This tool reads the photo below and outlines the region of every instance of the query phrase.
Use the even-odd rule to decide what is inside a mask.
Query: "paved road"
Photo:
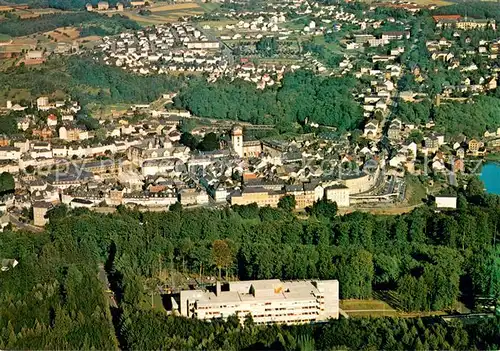
[[[19,220],[19,218],[14,215],[10,213],[9,214],[10,222],[15,226],[20,229],[38,233],[43,231],[43,228],[35,226],[31,224],[24,223]]]
[[[343,310],[343,312],[348,313],[357,313],[376,312],[398,312],[394,309],[392,308],[388,308],[386,309],[369,309],[351,310]]]
[[[109,305],[114,308],[117,308],[118,306],[115,299],[114,292],[110,289],[110,285],[107,277],[107,273],[104,268],[104,265],[100,264],[99,265],[98,269],[99,267],[98,277],[101,282],[103,286],[104,292],[108,299]]]

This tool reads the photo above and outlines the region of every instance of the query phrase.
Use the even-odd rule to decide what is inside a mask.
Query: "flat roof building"
[[[441,209],[456,209],[457,207],[457,197],[455,196],[448,196],[442,195],[444,196],[436,196],[435,198],[436,208]]]
[[[217,318],[225,319],[232,315],[236,315],[242,323],[246,317],[250,314],[256,324],[299,324],[325,321],[330,318],[339,319],[339,284],[337,280],[283,281],[276,279],[262,280],[230,282],[228,291],[222,291],[219,283],[217,283],[216,291],[194,290],[180,291],[180,314],[183,316],[207,320]]]

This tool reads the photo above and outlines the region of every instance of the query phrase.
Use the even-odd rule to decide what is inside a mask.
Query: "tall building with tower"
[[[232,128],[231,133],[231,138],[233,150],[241,157],[245,156],[244,155],[243,142],[243,129],[240,125],[236,125]]]

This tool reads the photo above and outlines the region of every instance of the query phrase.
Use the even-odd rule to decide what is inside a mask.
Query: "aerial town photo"
[[[500,81],[500,3],[496,1],[433,0],[0,0],[0,350],[493,350],[500,350]]]

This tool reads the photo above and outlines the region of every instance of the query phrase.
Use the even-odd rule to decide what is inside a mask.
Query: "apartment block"
[[[339,207],[349,207],[350,205],[350,201],[349,188],[343,185],[337,185],[326,188],[325,191],[327,200],[337,203],[338,208]]]
[[[255,203],[259,206],[264,206],[277,207],[279,200],[286,194],[282,191],[273,191],[265,189],[261,187],[254,188],[247,188],[244,190],[237,193],[232,194],[230,200],[232,205],[247,205]]]
[[[232,315],[236,315],[242,323],[249,313],[256,324],[299,324],[325,321],[330,318],[339,319],[339,284],[338,280],[283,281],[276,279],[261,280],[234,282],[229,282],[229,290],[223,291],[219,282],[214,292],[202,290],[189,290],[180,292],[180,315],[205,320],[219,318],[225,319]]]

